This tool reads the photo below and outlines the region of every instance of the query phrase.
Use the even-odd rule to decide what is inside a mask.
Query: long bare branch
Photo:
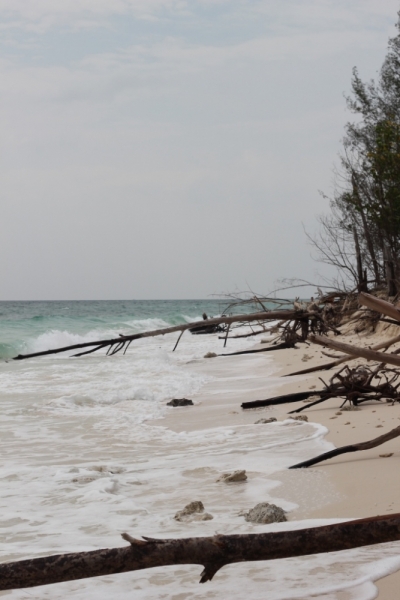
[[[289,320],[298,317],[307,317],[308,313],[300,311],[288,310],[282,310],[278,311],[268,311],[256,313],[230,316],[225,316],[178,325],[131,335],[121,335],[116,338],[82,343],[39,352],[16,356],[12,360],[21,360],[40,356],[56,354],[73,350],[98,346],[98,349],[109,346],[117,345],[120,351],[126,343],[143,338],[169,334],[170,333],[185,331],[189,329],[206,326],[211,327],[215,325],[225,324],[229,324],[237,322],[247,323],[255,321],[262,321],[282,319]],[[76,355],[77,357],[90,352],[82,352]]]
[[[289,467],[290,469],[305,468],[335,457],[347,453],[355,452],[374,448],[400,436],[400,426],[374,439],[366,442],[344,446],[322,454],[316,457]]]

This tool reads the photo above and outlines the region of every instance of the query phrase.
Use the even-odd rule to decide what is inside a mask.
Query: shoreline
[[[307,514],[308,518],[335,518],[350,517],[359,518],[400,512],[400,452],[398,438],[374,449],[342,455],[311,468],[324,472],[339,494],[340,500]],[[399,425],[400,415],[400,404],[391,405],[387,403],[380,406],[377,402],[369,404],[365,403],[359,411],[340,411],[341,399],[331,399],[305,411],[310,421],[324,425],[328,430],[325,439],[338,447],[354,442],[363,442],[379,436]],[[400,570],[375,582],[380,600],[393,600],[397,595],[400,584]],[[296,369],[292,363],[288,369],[295,350],[283,350],[284,355],[277,352],[274,357],[281,376]],[[303,389],[308,389],[318,381],[319,376],[327,381],[331,376],[329,371],[322,371],[292,378],[303,382]],[[297,391],[296,382],[286,380],[279,392],[283,394]],[[319,352],[312,364],[321,364],[329,360]],[[285,413],[284,406],[275,412],[281,416]],[[379,455],[393,453],[391,457],[384,458]],[[353,360],[353,365],[365,362],[361,360]],[[302,402],[290,406],[294,408],[302,406]]]
[[[311,389],[321,386],[320,377],[326,381],[333,375],[332,371],[324,371],[288,378],[282,377],[288,373],[329,361],[319,346],[312,345],[262,354],[237,357],[207,359],[207,364],[201,359],[187,366],[209,373],[214,378],[210,383],[206,383],[194,397],[195,411],[182,409],[168,411],[164,418],[152,423],[164,426],[177,432],[199,430],[215,427],[254,424],[260,417],[274,417],[281,421],[288,418],[288,411],[304,405],[302,401],[285,405],[246,410],[240,408],[241,402]],[[297,471],[284,470],[278,473],[280,484],[274,492],[278,502],[279,495],[299,506],[289,514],[289,520],[304,519],[326,519],[359,518],[400,512],[400,479],[398,475],[400,464],[398,438],[374,449],[340,456],[310,468]],[[354,442],[363,442],[377,437],[399,425],[400,415],[400,404],[377,403],[365,404],[357,411],[340,410],[341,400],[333,398],[302,413],[308,416],[309,422],[319,424],[327,429],[323,439],[337,447]],[[400,585],[400,570],[374,582],[379,591],[378,599],[393,600]],[[346,340],[369,345],[376,342],[378,335],[368,336],[346,336]],[[228,364],[234,371],[237,365],[238,378],[230,382],[232,389],[226,393],[227,380],[224,376]],[[348,364],[356,365],[366,361],[357,359]],[[347,598],[346,593],[337,592],[337,598]],[[393,453],[392,457],[384,458],[379,455]],[[219,386],[225,390],[225,394],[219,394]],[[313,486],[318,476],[317,492]],[[309,485],[304,485],[304,476],[309,481]],[[261,343],[253,347],[262,347]]]

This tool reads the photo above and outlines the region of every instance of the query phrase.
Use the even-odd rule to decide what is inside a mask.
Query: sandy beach
[[[322,387],[320,377],[327,382],[332,375],[332,371],[321,371],[311,374],[285,378],[285,374],[330,361],[322,352],[322,347],[312,345],[244,357],[220,357],[190,365],[191,369],[205,370],[215,378],[210,384],[204,386],[195,398],[196,405],[192,410],[178,409],[179,415],[171,410],[160,423],[175,431],[193,431],[228,425],[251,424],[264,417],[275,417],[279,421],[286,420],[288,411],[303,405],[301,402],[283,406],[244,410],[240,408],[241,402]],[[400,479],[398,475],[400,464],[399,440],[395,439],[375,449],[341,456],[306,470],[290,471],[286,470],[277,474],[281,484],[276,493],[299,506],[288,515],[290,520],[312,519],[357,518],[400,512]],[[318,423],[328,430],[325,439],[336,447],[372,439],[398,426],[400,418],[400,405],[387,403],[365,403],[360,410],[340,410],[342,399],[331,399],[302,413],[307,415],[309,422]],[[396,596],[400,580],[400,570],[376,582],[380,600],[393,600]],[[384,333],[380,335],[359,336],[355,335],[345,337],[346,342],[368,347],[390,336]],[[341,599],[350,598],[346,592],[337,592],[334,598]],[[232,378],[227,393],[227,375],[231,374]],[[362,363],[363,359],[357,359],[348,364],[354,365]],[[319,479],[318,486],[314,485],[317,475]],[[382,457],[383,454],[393,454],[389,457]],[[264,347],[261,343],[256,348]]]
[[[309,423],[287,418],[295,404],[242,411],[241,402],[322,387],[318,377],[329,379],[330,372],[287,378],[282,375],[329,360],[321,347],[300,344],[298,348],[232,356],[203,357],[209,352],[218,354],[266,347],[271,338],[263,334],[257,344],[254,338],[229,339],[226,351],[218,335],[185,336],[175,353],[176,334],[140,340],[126,354],[110,358],[99,353],[75,360],[64,356],[0,363],[2,418],[0,425],[2,455],[0,509],[4,515],[0,540],[1,562],[125,545],[120,533],[164,539],[224,534],[272,532],[314,527],[350,519],[398,512],[398,453],[396,440],[370,451],[346,455],[309,469],[289,470],[291,465],[350,442],[368,441],[399,424],[400,406],[387,403],[363,405],[360,411],[339,411],[341,401],[333,399],[306,411]],[[400,569],[399,543],[267,562],[240,563],[223,567],[212,582],[199,586],[200,565],[182,565],[90,578],[29,589],[0,592],[1,597],[28,600],[28,598],[58,600],[67,596],[74,600],[100,600],[112,596],[125,600],[242,600],[245,585],[247,600],[259,600],[267,594],[269,600],[374,600],[378,590],[372,581],[383,579],[377,584],[383,598],[393,599]],[[57,321],[39,321],[42,333],[33,329],[29,349],[42,350],[69,340],[86,340],[72,331],[82,327],[82,305],[67,305],[78,314],[67,319],[57,316]],[[158,315],[163,306],[100,306],[104,319],[115,327],[116,308],[123,323],[141,310],[146,318],[152,307],[154,318],[134,321],[132,327],[142,330],[161,326]],[[288,522],[265,524],[246,521],[244,514],[260,502],[274,503],[286,511]],[[213,519],[182,522],[174,518],[189,502],[200,500]],[[165,316],[196,313],[196,307],[174,303],[164,308]],[[370,346],[384,336],[340,336],[344,341]],[[221,482],[221,475],[235,470],[246,470],[247,480],[235,483]],[[192,398],[194,406],[172,407],[166,405],[171,398]],[[40,307],[16,307],[35,315]],[[96,307],[90,304],[85,309],[90,316]],[[270,417],[277,419],[271,423],[258,422]],[[65,329],[57,329],[61,318]]]

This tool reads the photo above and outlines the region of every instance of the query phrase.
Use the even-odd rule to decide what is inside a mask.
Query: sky
[[[303,278],[317,283],[327,268],[315,262],[303,229],[317,231],[316,216],[330,209],[319,190],[331,195],[345,124],[354,117],[347,111],[344,95],[349,93],[353,66],[357,66],[364,81],[376,76],[386,53],[388,37],[394,36],[399,0],[0,0],[0,215],[0,300],[158,299],[205,298],[213,294],[250,290],[265,294],[275,288],[283,278]]]

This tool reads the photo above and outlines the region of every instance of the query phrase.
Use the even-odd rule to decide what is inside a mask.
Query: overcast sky
[[[0,254],[0,300],[83,299],[205,298],[212,293],[251,289],[266,293],[278,278],[295,277],[317,280],[316,271],[325,272],[311,258],[302,223],[312,232],[316,227],[315,215],[328,209],[317,190],[330,193],[345,123],[349,118],[343,94],[350,91],[351,70],[356,64],[363,79],[375,77],[386,53],[388,36],[393,35],[400,3],[396,0],[0,0],[1,57],[0,62],[1,183]]]

